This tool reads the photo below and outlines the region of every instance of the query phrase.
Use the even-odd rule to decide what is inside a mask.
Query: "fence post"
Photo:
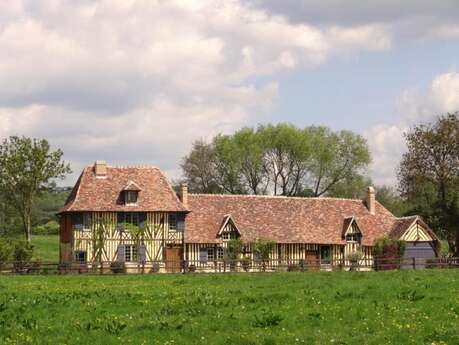
[[[416,258],[414,257],[413,256],[412,261],[413,270],[416,270]]]

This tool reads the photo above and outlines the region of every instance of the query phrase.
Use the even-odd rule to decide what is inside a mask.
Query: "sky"
[[[171,178],[180,178],[180,159],[189,152],[193,140],[208,139],[219,133],[231,133],[244,126],[255,126],[260,123],[288,122],[298,126],[324,125],[336,130],[349,129],[366,137],[373,159],[369,172],[375,184],[396,185],[396,168],[405,149],[403,134],[416,124],[433,121],[438,115],[459,110],[459,0],[376,0],[369,2],[357,0],[265,0],[176,0],[40,0],[1,0],[0,8],[0,138],[17,135],[45,138],[56,148],[61,148],[73,171],[62,183],[72,185],[84,167],[102,159],[115,166],[156,165]]]

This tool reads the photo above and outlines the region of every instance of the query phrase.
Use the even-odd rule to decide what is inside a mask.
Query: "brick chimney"
[[[178,195],[180,200],[186,208],[188,205],[188,184],[186,183],[182,183],[180,187],[179,195]]]
[[[94,167],[94,171],[97,179],[98,178],[106,178],[107,174],[107,165],[105,161],[101,161],[99,160],[95,162]]]
[[[376,193],[374,188],[375,187],[369,186],[367,190],[366,195],[365,203],[370,213],[370,214],[375,215],[376,209]]]

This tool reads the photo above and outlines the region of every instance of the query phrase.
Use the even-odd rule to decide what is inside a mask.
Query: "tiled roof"
[[[391,231],[390,236],[394,238],[399,238],[410,228],[413,223],[418,222],[422,225],[433,239],[438,241],[439,240],[435,233],[433,231],[421,218],[421,217],[414,215],[415,216],[410,216],[406,217],[398,218],[394,224]]]
[[[84,169],[70,195],[65,205],[59,212],[74,211],[161,211],[182,212],[187,210],[180,201],[171,187],[167,179],[157,167],[113,167],[107,166],[107,174],[105,178],[95,177],[94,166],[89,166]],[[122,192],[126,187],[140,189],[136,205],[130,205],[126,206],[122,196]]]
[[[362,200],[330,198],[308,198],[286,197],[239,195],[217,195],[189,194],[188,199],[188,207],[191,211],[188,215],[186,221],[185,241],[189,243],[214,243],[219,241],[217,234],[225,215],[231,214],[232,219],[236,222],[241,233],[241,239],[247,241],[253,241],[259,238],[274,240],[278,243],[306,243],[329,244],[344,244],[343,233],[343,228],[352,216],[358,224],[363,236],[361,241],[365,245],[372,245],[375,239],[389,235],[397,220],[390,212],[377,202],[375,215],[371,215],[367,208]]]

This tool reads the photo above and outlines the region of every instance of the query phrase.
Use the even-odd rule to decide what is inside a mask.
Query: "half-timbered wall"
[[[88,262],[95,261],[95,248],[100,247],[96,245],[98,228],[99,226],[103,226],[103,248],[101,257],[102,261],[116,261],[118,247],[120,244],[127,245],[134,245],[135,243],[129,232],[122,229],[118,225],[116,212],[94,212],[90,214],[92,219],[90,229],[85,229],[73,226],[73,251],[86,251]],[[159,261],[164,259],[164,248],[170,245],[182,245],[183,237],[183,231],[174,230],[170,230],[168,222],[169,218],[167,213],[158,213],[146,213],[145,224],[140,225],[145,227],[145,232],[141,242],[145,247],[145,257],[146,261]]]
[[[363,246],[358,243],[348,243],[345,245],[325,245],[313,244],[295,243],[293,244],[277,244],[274,248],[270,256],[270,260],[273,265],[280,265],[297,264],[302,260],[307,260],[312,258],[319,264],[350,265],[350,261],[346,260],[348,254],[357,250],[361,251],[364,255],[360,263],[362,265],[369,266],[373,265],[372,247],[367,246]],[[212,260],[205,260],[201,254],[205,249],[210,248],[216,253],[218,247],[226,248],[226,242],[220,243],[211,243],[207,244],[203,243],[190,243],[186,244],[186,260],[191,264],[201,267],[208,267],[223,261],[216,258]],[[322,260],[320,256],[320,246],[330,247],[330,255],[329,260]],[[241,256],[250,258],[252,260],[256,259],[250,244],[248,244]]]
[[[401,236],[401,240],[410,242],[415,241],[428,242],[433,241],[433,239],[425,229],[417,222],[416,222]]]

